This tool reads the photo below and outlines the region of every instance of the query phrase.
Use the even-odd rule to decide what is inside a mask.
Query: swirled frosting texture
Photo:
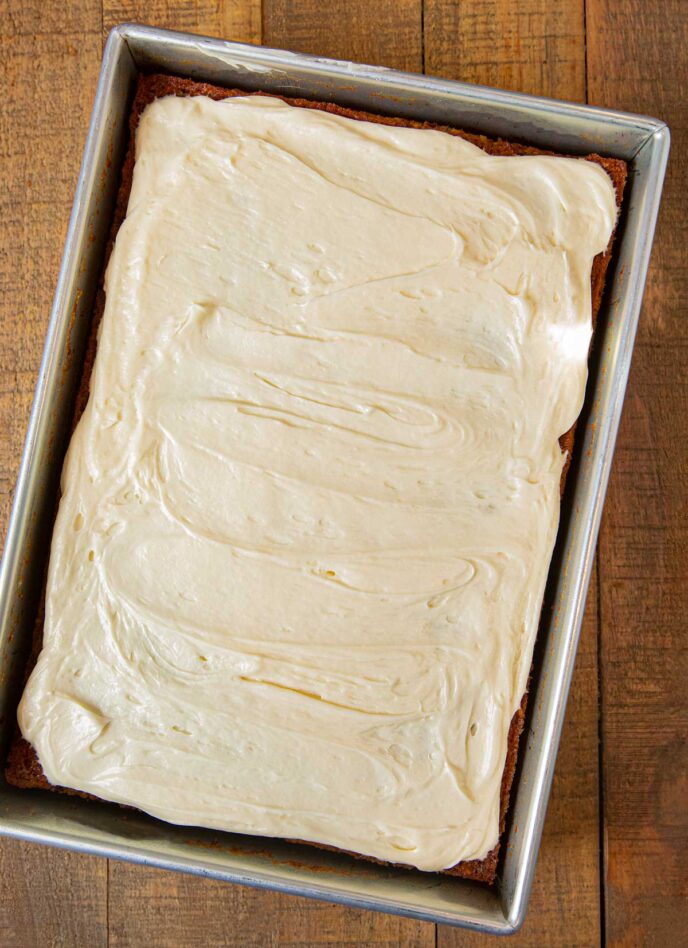
[[[432,871],[487,854],[498,839],[499,793],[510,721],[525,688],[559,512],[560,437],[582,407],[591,327],[590,273],[593,256],[606,248],[617,215],[612,184],[602,169],[586,161],[545,157],[493,157],[448,134],[358,122],[256,96],[225,100],[171,97],[155,101],[141,117],[130,205],[107,272],[107,297],[89,403],[69,446],[52,546],[43,650],[20,705],[19,720],[50,781],[142,809],[171,822],[315,841]]]

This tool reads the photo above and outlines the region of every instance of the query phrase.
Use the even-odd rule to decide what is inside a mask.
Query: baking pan
[[[6,750],[15,726],[15,713],[47,557],[62,458],[126,142],[128,116],[138,72],[161,71],[228,86],[331,101],[353,108],[442,123],[574,154],[598,153],[626,159],[631,169],[604,305],[598,320],[587,393],[536,650],[535,672],[497,883],[493,889],[457,878],[369,864],[343,855],[272,840],[173,826],[110,804],[36,791],[21,791],[0,783],[0,832],[21,839],[378,910],[495,933],[515,932],[524,920],[534,872],[634,340],[669,146],[668,126],[655,119],[366,66],[132,25],[116,26],[107,41],[30,420],[0,572],[0,753]]]

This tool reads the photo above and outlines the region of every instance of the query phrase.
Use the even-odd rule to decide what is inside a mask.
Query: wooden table
[[[674,146],[568,713],[528,920],[512,945],[677,945],[686,942],[687,753],[686,594],[688,579],[686,476],[688,351],[686,233],[688,114],[685,104],[688,4],[679,0],[332,0],[85,0],[64,4],[45,0],[0,0],[2,95],[0,99],[0,280],[0,521],[7,519],[104,40],[111,25],[130,20],[394,67],[657,115],[671,124]],[[487,945],[489,940],[447,928],[6,841],[0,842],[0,942],[1,946],[198,945]]]

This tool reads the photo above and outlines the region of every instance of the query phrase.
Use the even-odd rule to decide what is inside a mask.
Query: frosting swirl
[[[109,265],[103,318],[89,402],[68,449],[51,552],[43,649],[19,708],[19,723],[51,782],[135,806],[170,822],[314,841],[433,871],[486,855],[498,839],[499,795],[510,721],[525,688],[559,513],[560,435],[571,427],[583,402],[591,327],[591,260],[607,246],[617,216],[612,183],[600,167],[582,160],[547,157],[496,157],[443,132],[374,125],[253,96],[216,102],[202,97],[157,99],[140,118],[131,201]]]

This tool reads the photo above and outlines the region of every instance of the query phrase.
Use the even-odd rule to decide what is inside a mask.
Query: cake
[[[12,752],[7,778],[18,784],[58,786],[138,808],[172,822],[298,839],[384,861],[492,880],[515,761],[532,651],[558,518],[560,491],[584,392],[592,320],[598,309],[625,172],[624,163],[591,155],[587,161],[548,156],[535,149],[313,103],[222,90],[164,76],[143,78],[131,118],[139,133],[126,163],[90,398],[69,446],[53,540],[42,651],[19,708],[23,737]]]

